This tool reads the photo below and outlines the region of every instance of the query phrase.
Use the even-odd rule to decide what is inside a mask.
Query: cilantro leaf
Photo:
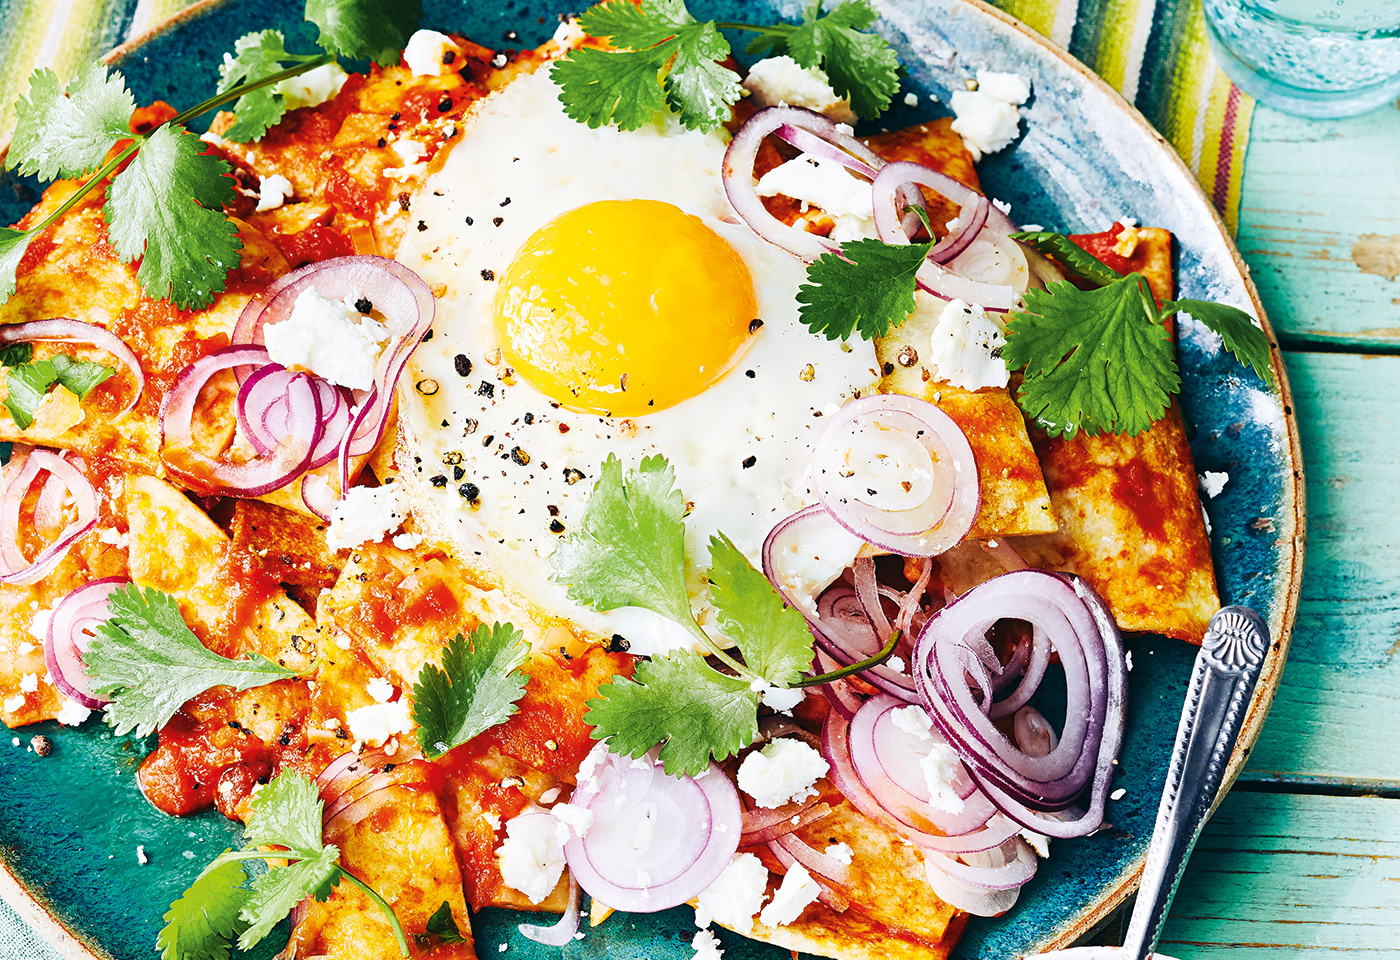
[[[621,0],[596,4],[585,11],[578,19],[579,27],[590,36],[608,39],[615,47],[631,50],[644,50],[675,36],[686,27],[696,23],[680,0],[646,0],[641,5]]]
[[[56,382],[73,393],[81,400],[85,399],[91,390],[116,373],[114,368],[100,363],[77,359],[66,354],[60,353],[51,357],[49,361],[53,367]]]
[[[878,35],[862,32],[877,20],[878,15],[866,0],[848,0],[821,17],[821,0],[810,0],[804,12],[804,22],[786,37],[786,51],[801,67],[819,67],[827,76],[832,88],[839,96],[848,98],[856,115],[864,119],[873,119],[886,111],[899,87],[899,64],[897,55],[886,39]]]
[[[33,343],[24,342],[11,344],[0,348],[0,366],[9,367],[21,366],[30,362],[33,357]]]
[[[239,950],[249,950],[263,939],[300,902],[310,896],[325,901],[344,874],[338,864],[339,850],[334,846],[326,846],[313,855],[286,866],[271,869],[254,880],[249,896],[239,917],[250,925],[238,937]]]
[[[736,72],[716,62],[730,56],[730,46],[712,22],[694,28],[687,28],[674,40],[674,61],[664,83],[667,102],[686,128],[694,130],[712,130],[731,117],[731,109],[743,93]]]
[[[185,623],[172,596],[152,588],[142,589],[131,583],[112,592],[109,603],[110,619],[100,626],[84,658],[94,694],[110,699],[105,716],[118,735],[134,730],[143,737],[165,724],[188,699],[217,685],[230,685],[240,690],[295,676],[294,672],[285,669],[256,654],[249,660],[233,661],[208,651]]]
[[[712,668],[693,651],[683,650],[639,662],[632,680],[617,676],[599,688],[600,697],[589,701],[585,721],[594,727],[592,737],[607,740],[610,749],[639,759],[664,738],[660,756],[667,774],[696,775],[706,768],[711,758],[722,760],[737,753],[756,738],[758,695],[746,680],[725,675]]]
[[[427,757],[435,758],[507,719],[517,711],[516,703],[523,695],[529,675],[519,668],[529,659],[530,649],[521,632],[509,624],[498,623],[492,626],[480,625],[474,630],[469,641],[460,632],[444,649],[441,668],[431,664],[424,664],[414,688],[413,720],[419,725],[418,739]]]
[[[1052,436],[1073,436],[1081,429],[1092,435],[1109,432],[1137,435],[1163,416],[1171,395],[1180,390],[1180,377],[1170,338],[1144,278],[1135,272],[1107,286],[1083,292],[1066,282],[1052,283],[1044,290],[1028,290],[1025,295],[1026,311],[1012,314],[1002,355],[1011,370],[1025,365],[1024,379],[1017,398],[1023,409]]]
[[[219,858],[209,865],[164,915],[165,925],[156,937],[162,960],[227,960],[231,949],[230,938],[244,930],[246,924],[239,916],[250,896],[250,891],[243,887],[247,875],[238,861]]]
[[[116,373],[113,368],[99,363],[77,359],[61,353],[44,360],[32,361],[32,348],[28,343],[7,348],[10,358],[26,357],[17,364],[6,363],[6,379],[7,395],[3,403],[18,427],[23,431],[33,424],[34,414],[51,387],[58,383],[82,399],[96,386]],[[15,348],[29,347],[27,354]]]
[[[244,84],[258,81],[281,71],[286,61],[313,59],[294,56],[286,51],[284,38],[280,31],[269,29],[244,35],[235,42],[233,56],[226,57],[220,68],[219,92],[226,92]],[[284,97],[271,85],[245,93],[235,104],[236,121],[223,135],[226,139],[241,142],[260,139],[285,114],[287,107]]]
[[[1267,336],[1248,314],[1232,306],[1213,302],[1193,300],[1167,301],[1163,306],[1163,315],[1168,316],[1176,312],[1186,313],[1221,337],[1225,347],[1239,362],[1252,368],[1266,385],[1272,385],[1273,380],[1270,362],[1270,344]]]
[[[26,251],[33,233],[0,226],[0,303],[6,301],[15,292],[17,269]]]
[[[684,502],[668,462],[660,455],[644,459],[637,470],[628,471],[625,482],[620,461],[613,454],[603,463],[580,528],[558,543],[550,559],[554,580],[567,585],[569,598],[604,611],[627,606],[640,606],[696,630],[691,612],[684,565]]]
[[[425,932],[437,938],[439,943],[447,944],[458,943],[470,943],[469,939],[462,936],[459,928],[452,914],[450,906],[446,900],[441,905],[426,922]]]
[[[1107,286],[1123,276],[1062,234],[1047,232],[1018,232],[1010,234],[1011,238],[1026,244],[1041,253],[1054,258],[1070,274],[1089,281],[1100,287]]]
[[[203,153],[205,145],[193,134],[164,124],[152,133],[126,169],[112,181],[104,211],[111,241],[124,263],[142,257],[138,278],[148,294],[169,300],[182,309],[207,307],[224,288],[227,273],[239,264],[237,228],[221,211],[220,204],[232,202],[235,196],[228,163]]]
[[[94,61],[80,65],[64,91],[54,71],[42,68],[31,74],[29,96],[16,104],[16,125],[7,160],[7,168],[18,168],[22,175],[36,175],[45,180],[77,178],[101,167],[110,148],[119,140],[130,138],[129,120],[136,105],[120,73],[109,74],[106,67]]]
[[[722,534],[710,539],[711,564],[708,575],[711,585],[711,597],[725,633],[737,643],[747,666],[773,686],[785,687],[795,682],[811,664],[813,656],[813,638],[804,618],[797,610],[786,606],[765,575],[754,568],[727,537]]]
[[[847,339],[854,330],[867,340],[883,335],[903,322],[915,307],[915,276],[924,263],[932,244],[889,245],[875,239],[862,239],[842,244],[840,254],[825,253],[807,266],[807,283],[800,287],[797,296],[800,319],[815,333],[822,333],[830,340]]]
[[[250,801],[250,816],[245,829],[245,848],[273,844],[304,854],[319,851],[322,846],[322,820],[323,804],[316,786],[303,775],[278,776],[256,793]]]
[[[392,66],[399,62],[402,51],[422,16],[422,0],[306,0],[305,17],[319,28],[317,43],[328,52],[353,59],[370,59],[382,66]]]
[[[551,66],[551,77],[560,88],[560,100],[569,118],[595,129],[610,123],[623,130],[635,130],[650,122],[665,105],[663,92],[657,81],[659,65],[649,51],[629,52],[609,52],[591,48],[579,48],[558,60]]]

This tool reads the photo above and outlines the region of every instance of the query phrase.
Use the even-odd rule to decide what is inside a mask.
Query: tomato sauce
[[[273,754],[259,738],[220,715],[199,723],[183,710],[160,730],[158,747],[142,762],[137,774],[138,785],[148,800],[165,813],[177,816],[190,814],[214,804],[219,798],[221,812],[229,813],[272,768]],[[220,782],[227,772],[227,779],[220,798]]]

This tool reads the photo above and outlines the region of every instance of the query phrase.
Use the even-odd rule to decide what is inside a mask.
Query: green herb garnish
[[[518,710],[516,703],[523,695],[530,676],[521,668],[530,657],[530,649],[521,632],[509,624],[498,623],[492,626],[480,625],[473,631],[469,640],[459,633],[444,649],[441,668],[427,663],[421,670],[413,691],[413,720],[419,725],[418,738],[426,756],[435,758],[468,741],[484,731],[505,721]]]

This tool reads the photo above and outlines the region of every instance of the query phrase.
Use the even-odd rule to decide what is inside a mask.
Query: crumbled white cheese
[[[805,698],[805,689],[800,687],[782,688],[765,685],[761,693],[761,702],[777,712],[790,715],[792,711]]]
[[[17,645],[16,650],[19,655],[24,656],[29,654],[38,649],[35,644],[27,642],[22,642]]]
[[[1023,837],[1041,859],[1047,859],[1049,855],[1049,838],[1041,834],[1028,830],[1022,830],[1019,835]]]
[[[440,76],[452,68],[445,62],[445,55],[451,50],[454,54],[452,61],[456,60],[457,47],[450,37],[433,30],[420,29],[411,36],[403,52],[403,58],[406,65],[415,76]]]
[[[92,711],[72,700],[65,697],[63,705],[55,719],[61,724],[75,727],[87,720]]]
[[[391,148],[399,157],[403,166],[415,163],[426,154],[426,149],[420,142],[405,138],[394,141]]]
[[[931,733],[932,725],[931,717],[925,709],[916,705],[911,705],[893,710],[890,715],[891,721],[895,728],[902,731],[917,740],[928,740],[932,739]]]
[[[713,933],[706,929],[698,931],[694,936],[691,942],[694,953],[694,960],[720,960],[724,952],[719,946],[719,941]]]
[[[117,547],[119,549],[123,549],[129,544],[129,538],[128,534],[122,533],[113,527],[101,527],[97,534],[97,539],[101,542]]]
[[[1109,799],[1115,801],[1121,800],[1126,794],[1126,788],[1117,788],[1109,794]]]
[[[28,629],[31,636],[42,642],[46,642],[48,626],[53,614],[53,609],[43,608],[34,612]]]
[[[23,674],[20,681],[19,688],[22,692],[29,693],[37,692],[38,688],[38,679],[37,674],[33,673]]]
[[[959,772],[959,761],[956,751],[947,743],[935,743],[920,763],[930,795],[928,803],[933,810],[956,814],[962,813],[966,802],[958,794],[952,782]]]
[[[993,198],[991,204],[1009,217],[1012,208],[1010,203],[1005,202],[999,199]]]
[[[1019,114],[1016,107],[1030,97],[1030,84],[1027,78],[1012,74],[986,71],[978,71],[978,86],[975,91],[959,90],[953,92],[949,102],[956,116],[952,125],[975,160],[980,160],[984,154],[994,153],[1008,146],[1019,134]]]
[[[366,685],[366,690],[374,701],[378,703],[386,703],[394,697],[394,684],[386,678],[378,677],[370,680]]]
[[[556,787],[552,787],[542,793],[539,797],[540,804],[549,804],[557,800],[560,794],[560,788]]]
[[[764,59],[754,64],[743,84],[760,106],[797,106],[812,109],[842,123],[854,123],[856,118],[848,99],[837,95],[823,72],[815,68],[804,68],[789,56],[781,55]]]
[[[294,191],[291,181],[279,174],[274,174],[261,179],[259,185],[259,198],[256,211],[262,212],[282,207],[285,201],[293,197]]]
[[[586,33],[579,25],[576,18],[571,17],[561,21],[551,39],[562,48],[570,49],[576,46],[585,39]]]
[[[401,697],[391,702],[372,704],[346,713],[346,722],[353,737],[376,747],[396,734],[407,734],[413,729],[407,700]]]
[[[379,487],[353,486],[332,510],[332,521],[326,533],[327,545],[333,550],[350,549],[366,542],[378,542],[386,535],[399,527],[407,515],[397,485],[387,484]]]
[[[887,659],[886,664],[890,669],[900,673],[904,672],[906,665],[904,660],[898,656],[891,656]]]
[[[834,223],[830,238],[838,242],[876,237],[873,203],[869,182],[852,176],[845,167],[835,161],[803,154],[769,171],[757,182],[756,189],[760,196],[784,195],[801,202],[801,208],[804,213],[809,204],[820,208]]]
[[[403,533],[393,537],[392,542],[395,547],[401,550],[412,550],[421,544],[423,540],[423,535],[416,533]]]
[[[790,923],[797,919],[808,904],[816,900],[821,888],[802,864],[794,863],[785,875],[781,885],[774,895],[772,900],[760,913],[759,920],[766,926],[775,927]]]
[[[751,933],[753,926],[753,918],[764,902],[769,874],[767,869],[756,855],[749,853],[736,855],[718,878],[696,898],[696,926],[706,928],[712,921],[744,934]]]
[[[1000,354],[1005,344],[1005,335],[999,324],[978,305],[954,299],[943,307],[936,325],[930,336],[929,362],[935,369],[936,378],[967,390],[976,390],[988,387],[1005,388],[1009,381],[1009,372]]]
[[[1223,471],[1219,472],[1206,471],[1199,478],[1200,487],[1207,497],[1213,499],[1221,493],[1229,478],[1229,474]]]
[[[918,101],[918,95],[913,92],[908,92],[904,98],[904,103],[908,106],[912,107],[917,105]]]
[[[803,741],[790,738],[776,738],[750,754],[740,766],[737,776],[738,786],[763,808],[775,808],[791,801],[801,800],[818,793],[813,788],[814,783],[829,772],[829,765],[819,752]]]
[[[313,287],[309,287],[295,300],[291,314],[284,321],[267,324],[263,329],[266,349],[271,360],[291,369],[308,371],[331,382],[359,390],[368,390],[374,383],[375,367],[389,337],[388,328],[372,317],[364,315],[354,308],[355,294],[349,296],[348,301],[328,299]]]
[[[1133,660],[1132,651],[1125,651],[1125,667],[1128,672],[1131,672],[1133,668]]]
[[[561,877],[565,863],[563,850],[554,830],[555,820],[535,813],[527,813],[510,820],[506,825],[507,837],[496,852],[503,879],[507,885],[525,895],[531,903],[538,904],[552,892]]]
[[[594,823],[594,812],[589,809],[568,803],[561,803],[554,806],[550,811],[565,829],[564,840],[570,830],[576,837],[583,838]]]
[[[843,842],[841,843],[835,843],[827,846],[824,851],[826,855],[842,865],[851,865],[853,858],[853,851],[849,844]]]
[[[139,864],[146,865],[149,861],[149,859],[145,852],[144,845],[137,845],[136,850],[136,857]]]
[[[288,110],[316,106],[329,100],[335,96],[348,78],[348,74],[335,63],[328,63],[298,76],[281,81],[272,89],[282,95]]]
[[[19,710],[24,707],[27,698],[22,694],[17,694],[8,698],[3,701],[3,709],[7,712],[14,712]]]

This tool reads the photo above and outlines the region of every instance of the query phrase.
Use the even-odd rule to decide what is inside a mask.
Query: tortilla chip
[[[1174,399],[1164,418],[1136,437],[1113,435],[1051,438],[1035,427],[1031,430],[1060,528],[1058,533],[1016,540],[1016,547],[1032,565],[1081,575],[1106,599],[1121,629],[1154,632],[1199,643],[1219,601],[1192,456],[1179,406]],[[1121,272],[1140,271],[1159,300],[1169,299],[1173,292],[1169,233],[1159,229],[1123,228],[1073,239]]]

